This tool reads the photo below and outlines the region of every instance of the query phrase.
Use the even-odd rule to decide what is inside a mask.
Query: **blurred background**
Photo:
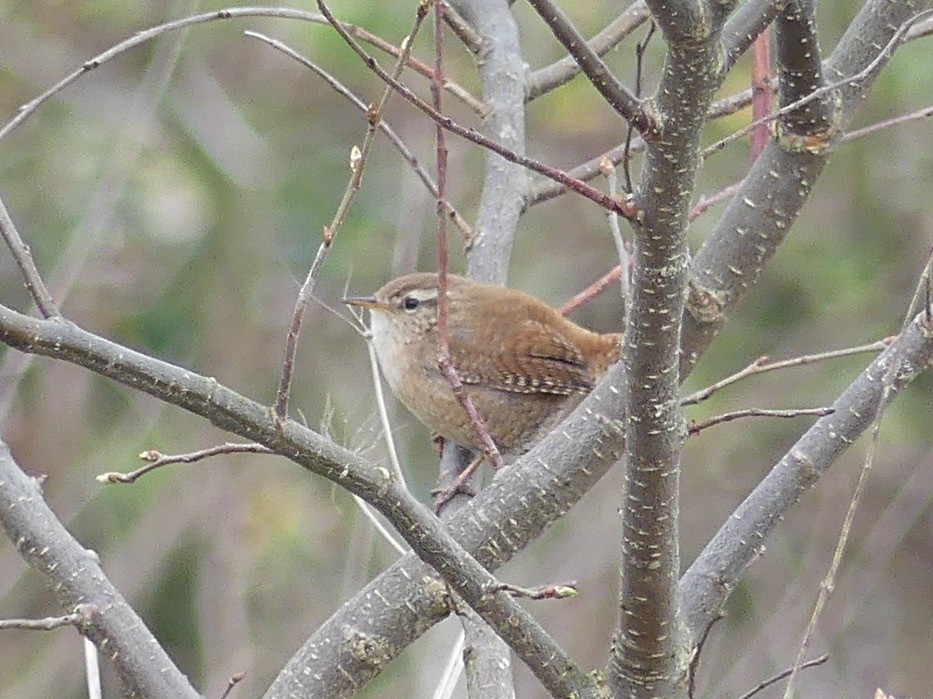
[[[0,192],[68,318],[106,337],[208,375],[261,402],[272,404],[295,294],[347,184],[349,150],[365,136],[365,117],[309,71],[242,32],[250,28],[283,40],[339,77],[366,102],[378,99],[383,87],[327,27],[296,21],[251,19],[216,22],[164,35],[105,64],[50,100],[0,143]],[[105,570],[203,694],[218,697],[234,672],[248,673],[234,696],[258,696],[312,630],[397,557],[345,493],[281,458],[234,456],[160,470],[132,486],[100,486],[94,475],[137,468],[140,451],[188,452],[230,439],[202,420],[67,364],[0,351],[0,417],[3,436],[28,472],[48,474],[48,502],[82,543],[100,553]],[[704,387],[765,354],[778,359],[870,342],[897,333],[933,238],[933,163],[929,123],[920,120],[841,146],[776,260],[689,380],[688,389]],[[831,654],[828,664],[802,673],[801,696],[872,696],[877,686],[902,697],[929,696],[933,608],[933,377],[928,371],[890,408],[848,552],[811,652]],[[293,407],[311,425],[376,461],[385,459],[363,339],[340,317],[344,289],[367,294],[400,272],[435,269],[434,201],[399,156],[380,136],[358,198],[325,266],[302,332]],[[704,651],[698,684],[704,696],[736,696],[791,664],[831,554],[868,444],[863,438],[802,501],[735,592]],[[217,2],[112,0],[9,0],[0,6],[0,122],[86,60],[148,25],[225,6]],[[519,585],[579,580],[577,599],[533,605],[537,616],[583,664],[602,667],[615,621],[621,477],[617,470],[500,575]],[[690,439],[683,463],[683,562],[687,566],[729,513],[811,423],[800,418],[729,423]],[[606,271],[615,253],[603,213],[581,197],[566,196],[528,211],[517,234],[509,283],[559,305]],[[586,82],[578,80],[529,105],[529,154],[567,169],[622,141],[621,123]],[[7,631],[0,634],[0,697],[84,697],[80,638],[69,629],[46,633]],[[694,419],[745,407],[791,408],[827,405],[872,359],[863,355],[748,379],[689,412]],[[860,112],[855,128],[931,104],[933,89],[927,38],[901,48]],[[432,696],[458,627],[449,619],[407,650],[362,696]],[[0,543],[0,618],[59,614],[43,582],[3,539]],[[427,431],[402,408],[392,407],[404,467],[414,490],[426,501],[434,484],[437,454]],[[415,5],[333,1],[334,12],[398,44],[411,27]],[[483,152],[451,137],[451,200],[471,221],[482,181]],[[708,159],[696,195],[711,195],[742,177],[749,164],[748,143],[741,142]],[[395,97],[386,118],[427,166],[432,162],[433,125]],[[516,3],[528,65],[537,69],[562,53],[529,7]],[[818,17],[827,56],[860,4],[847,0],[822,6]],[[621,326],[614,289],[574,314],[578,322],[603,332]],[[28,312],[31,304],[8,253],[0,254],[1,303]],[[619,9],[606,1],[567,7],[585,35],[597,32]],[[450,41],[448,72],[475,95],[480,93],[471,56]],[[633,37],[606,58],[626,81],[634,78]],[[749,122],[747,110],[709,125],[704,142],[711,143]],[[720,205],[694,223],[690,240],[698,248],[722,211]],[[723,97],[749,87],[748,57],[729,76]],[[539,684],[518,664],[518,697],[544,696]],[[645,63],[649,90],[660,68],[657,36]],[[447,96],[450,113],[467,124],[478,123],[469,108]],[[430,60],[430,29],[425,27],[414,53]],[[452,228],[453,269],[462,270],[462,242]],[[427,96],[425,79],[406,72],[409,83]],[[105,692],[116,696],[116,683],[105,665]],[[311,0],[291,6],[314,11]]]

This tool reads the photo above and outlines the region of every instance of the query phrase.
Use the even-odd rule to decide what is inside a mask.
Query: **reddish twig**
[[[769,114],[773,108],[773,92],[770,85],[771,69],[770,33],[766,30],[759,35],[752,45],[752,115],[753,121],[757,121]],[[771,138],[770,130],[766,124],[762,123],[751,132],[751,162],[754,163]]]
[[[732,197],[740,190],[745,180],[741,180],[709,196],[702,196],[695,206],[692,209],[689,214],[689,219],[691,222],[703,214],[714,205]]]
[[[240,671],[231,676],[228,682],[228,684],[220,699],[228,699],[236,685],[243,681],[246,676],[246,671]]]
[[[887,339],[865,345],[797,357],[786,360],[771,362],[769,356],[763,355],[742,370],[710,386],[682,399],[681,405],[693,405],[708,399],[713,393],[746,377],[784,368],[806,365],[820,361],[869,352],[879,352],[884,350],[894,338]]]
[[[463,493],[472,497],[476,494],[468,484],[470,480],[483,461],[486,457],[486,453],[481,453],[472,460],[457,476],[450,485],[445,488],[436,490],[431,493],[434,498],[434,507],[435,513],[439,515],[448,502],[459,493]]]
[[[828,407],[821,407],[817,408],[780,410],[764,409],[744,409],[726,413],[701,421],[691,421],[688,427],[688,434],[692,436],[707,428],[747,417],[764,417],[791,418],[808,415],[815,416],[825,416],[833,413],[835,409]]]
[[[495,591],[503,591],[507,592],[514,597],[536,600],[563,599],[575,597],[578,593],[578,584],[575,580],[566,583],[545,585],[531,588],[505,583],[500,583],[494,587]]]
[[[467,414],[471,424],[482,442],[496,470],[504,465],[498,449],[494,442],[484,419],[465,390],[452,360],[449,347],[447,293],[448,254],[446,228],[447,215],[443,203],[446,198],[447,186],[447,159],[446,134],[440,122],[435,122],[438,197],[437,206],[437,231],[439,264],[437,310],[438,344],[438,366],[451,385],[453,391]],[[436,61],[432,86],[433,109],[439,114],[443,113],[441,84],[443,80],[443,33],[445,4],[443,0],[435,0],[435,43]],[[319,0],[319,6],[324,4]]]
[[[729,136],[705,148],[701,153],[701,158],[706,158],[754,130],[761,125],[773,121],[802,107],[842,87],[849,85],[856,85],[863,80],[871,76],[880,63],[892,54],[894,50],[906,41],[908,33],[912,26],[921,21],[933,16],[933,9],[919,12],[901,24],[886,45],[879,50],[875,58],[861,70],[854,74],[828,84],[793,102],[763,117],[740,129]]]
[[[219,455],[243,453],[272,454],[272,450],[262,445],[254,443],[227,443],[189,453],[174,455],[165,455],[155,450],[148,450],[137,455],[141,460],[146,461],[147,465],[129,473],[109,472],[98,475],[95,479],[102,483],[133,483],[143,476],[152,471],[167,465],[182,463],[192,463]]]
[[[621,272],[621,266],[617,265],[572,298],[560,308],[560,312],[566,316],[592,300],[610,286],[620,280]],[[732,196],[740,189],[743,182],[739,181],[708,197],[702,197],[695,207],[690,211],[689,218],[691,222],[707,211],[712,206]],[[605,171],[607,163],[612,164],[610,160],[604,157],[604,161],[601,167]]]
[[[342,23],[335,18],[323,0],[317,0],[318,6],[344,40],[374,73],[403,96],[403,98],[445,129],[465,139],[483,147],[499,155],[508,161],[538,173],[563,185],[589,199],[604,208],[615,212],[629,220],[638,216],[640,209],[635,203],[624,200],[617,200],[560,170],[520,154],[482,135],[474,129],[465,127],[435,109],[419,97],[406,86],[387,73],[361,46],[344,28]]]
[[[578,308],[584,305],[590,301],[620,279],[621,271],[621,267],[617,265],[603,276],[588,287],[573,297],[560,308],[560,312],[564,315],[568,315]]]

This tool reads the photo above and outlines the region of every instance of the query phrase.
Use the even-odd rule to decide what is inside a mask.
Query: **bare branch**
[[[773,108],[773,95],[770,88],[771,66],[771,50],[768,32],[763,32],[752,45],[753,58],[752,63],[752,71],[753,121],[770,113]],[[752,131],[751,140],[750,157],[752,163],[759,156],[772,136],[764,124]]]
[[[330,15],[338,32],[370,69],[402,95],[406,100],[443,127],[461,137],[494,152],[509,161],[543,175],[564,185],[609,210],[615,211],[627,219],[633,219],[638,214],[637,209],[626,202],[617,201],[564,172],[522,155],[480,134],[474,129],[464,127],[445,115],[440,114],[403,84],[394,79],[370,56],[364,51],[360,45],[343,27],[342,23]]]
[[[716,392],[747,377],[780,369],[806,365],[825,360],[855,355],[861,353],[882,351],[890,345],[894,337],[860,346],[801,356],[781,361],[770,361],[769,356],[762,356],[750,364],[744,369],[704,389],[682,399],[682,405],[690,405],[699,403],[707,399]]]
[[[231,676],[223,694],[221,695],[220,699],[228,699],[236,686],[245,679],[246,673],[241,671]]]
[[[737,699],[750,699],[756,694],[791,674],[792,669],[787,669],[768,679],[763,681],[751,690],[743,694]],[[826,662],[829,657],[828,653],[808,661],[800,665],[800,669],[805,669],[817,666]]]
[[[786,3],[781,0],[750,0],[741,5],[725,25],[722,34],[722,40],[725,56],[725,62],[722,68],[723,72],[728,72],[739,58],[770,25],[778,15]]]
[[[310,69],[320,77],[339,94],[347,99],[364,114],[369,114],[370,107],[331,74],[312,61],[301,55],[283,43],[257,32],[245,31],[244,34],[264,42]],[[410,149],[383,118],[378,120],[377,128],[383,132],[405,161],[409,163],[415,173],[436,200],[438,196],[437,185]],[[449,201],[444,200],[444,205],[448,215],[463,234],[468,246],[474,237],[473,229]]]
[[[297,346],[305,310],[313,292],[314,287],[335,239],[361,186],[363,173],[371,152],[377,132],[377,125],[392,94],[391,88],[386,86],[379,102],[367,111],[368,125],[362,148],[352,147],[349,164],[351,175],[341,201],[330,225],[324,228],[321,244],[297,296],[290,326],[287,336],[281,375],[274,408],[277,417],[284,418],[287,414]],[[391,78],[396,81],[405,65],[418,31],[427,13],[427,5],[423,2],[417,9],[413,28],[403,43],[403,50],[397,60]]]
[[[896,117],[879,122],[860,129],[854,130],[847,133],[842,137],[842,141],[848,141],[855,140],[894,126],[916,120],[928,118],[933,116],[933,106],[928,106],[921,109]]]
[[[47,100],[77,80],[82,76],[132,48],[152,40],[170,31],[210,22],[250,17],[269,17],[299,20],[319,24],[330,24],[322,15],[289,8],[255,7],[233,7],[178,19],[137,32],[131,37],[113,46],[87,61],[83,65],[37,97],[23,105],[17,111],[16,116],[0,128],[0,140],[34,112]],[[369,42],[380,48],[390,49],[390,45],[363,29],[346,23],[344,29],[361,40]],[[473,107],[477,107],[475,100],[467,100],[460,90],[452,90],[452,93],[464,100]]]
[[[787,5],[775,22],[776,49],[780,100],[782,106],[795,103],[819,91],[825,84],[815,13],[815,4],[813,0],[796,0]],[[837,99],[828,90],[817,99],[807,102],[800,108],[786,114],[777,124],[776,133],[777,138],[783,138],[786,133],[792,134],[794,138],[813,145],[819,138],[828,142],[836,136],[838,131]]]
[[[174,664],[142,621],[104,574],[96,554],[87,550],[73,538],[46,504],[39,484],[19,468],[6,445],[0,442],[0,526],[30,566],[48,580],[50,588],[63,608],[81,614],[80,631],[95,644],[112,664],[120,678],[125,695],[135,696],[194,698],[199,696]],[[61,321],[33,321],[54,327],[64,325]]]
[[[928,17],[933,17],[933,9],[916,14],[903,22],[887,43],[864,68],[849,76],[841,78],[829,84],[809,92],[804,96],[785,105],[780,109],[762,118],[755,121],[703,150],[702,154],[704,158],[737,140],[761,125],[792,114],[818,100],[822,101],[835,90],[843,87],[860,90],[868,86],[862,85],[876,76],[879,68],[890,59],[896,49],[906,41],[907,33],[914,24]],[[818,141],[808,140],[806,146],[812,150],[824,150],[831,138],[838,129],[838,125],[834,120],[831,133],[822,134]],[[803,130],[799,135],[805,137],[811,135]],[[785,126],[792,125],[784,120]]]
[[[74,626],[79,628],[83,625],[89,623],[93,615],[100,611],[94,605],[86,604],[79,604],[74,612],[66,616],[50,617],[39,619],[0,619],[0,630],[16,629],[25,630],[53,630],[67,626]]]
[[[154,450],[145,451],[139,454],[140,459],[147,462],[147,465],[129,473],[113,472],[107,472],[97,476],[96,481],[103,483],[115,483],[132,484],[147,473],[171,464],[192,463],[220,455],[243,453],[270,454],[274,452],[259,444],[252,443],[248,444],[226,443],[220,445],[189,453],[173,455],[164,455]]]
[[[755,284],[762,269],[783,241],[825,166],[832,149],[786,148],[772,140],[746,177],[740,191],[730,202],[720,221],[692,260],[690,291],[683,332],[682,368],[694,364],[731,315],[736,305]],[[870,87],[878,69],[889,56],[884,50],[880,55],[875,47],[888,45],[900,26],[912,19],[913,4],[904,0],[868,0],[826,63],[827,75],[858,75],[870,64],[875,66],[864,80],[840,89],[841,103],[840,130],[850,120]]]
[[[694,435],[710,427],[747,417],[763,417],[792,418],[809,415],[824,416],[834,413],[833,408],[820,407],[818,408],[778,410],[770,409],[744,409],[726,413],[701,421],[691,421],[688,429],[689,435]]]
[[[23,277],[25,286],[35,302],[37,307],[45,318],[59,318],[61,315],[42,279],[32,257],[30,249],[23,241],[2,199],[0,199],[0,232],[7,246]]]
[[[649,18],[650,14],[644,0],[636,0],[612,22],[586,43],[590,53],[599,59],[611,50]],[[527,90],[527,100],[531,101],[544,94],[568,82],[582,71],[581,64],[571,52],[570,55],[534,72],[529,76]]]
[[[643,110],[640,100],[633,94],[615,77],[602,60],[590,46],[569,19],[551,0],[528,0],[530,4],[549,27],[554,35],[580,67],[582,71],[611,107],[643,135],[648,135],[654,127],[648,114]]]
[[[450,353],[448,329],[447,284],[449,253],[447,243],[447,222],[443,204],[447,190],[447,150],[444,127],[435,121],[435,136],[438,177],[438,197],[436,212],[438,248],[438,286],[437,301],[438,367],[449,382],[454,393],[466,413],[470,423],[490,456],[496,469],[503,468],[502,458],[483,417],[464,387]],[[435,0],[434,28],[436,61],[434,70],[435,80],[432,85],[433,110],[443,115],[442,95],[440,85],[443,78],[443,17],[445,6],[444,0]]]
[[[924,327],[920,314],[904,331],[833,403],[834,413],[817,421],[795,444],[728,519],[684,575],[680,587],[685,618],[690,634],[696,639],[723,604],[743,572],[762,552],[765,540],[805,490],[811,487],[829,468],[837,456],[874,422],[879,406],[890,401],[922,371],[933,363],[933,331]],[[893,375],[893,383],[887,384],[882,378]]]
[[[578,593],[578,584],[575,580],[570,582],[557,584],[550,584],[531,588],[501,582],[498,589],[503,590],[515,597],[537,600],[563,599],[576,597]]]
[[[679,403],[681,326],[688,278],[689,254],[686,242],[690,197],[696,182],[698,142],[708,108],[721,82],[716,38],[727,2],[700,19],[698,4],[647,2],[667,42],[668,53],[652,106],[665,136],[649,142],[637,195],[644,214],[635,222],[632,285],[622,352],[626,374],[623,391],[627,398],[625,481],[618,507],[623,521],[617,629],[613,637],[607,671],[609,687],[618,696],[662,696],[687,685],[690,655],[683,636],[676,580],[679,570],[679,489],[680,461],[686,432]],[[703,26],[711,35],[698,38],[695,28]]]

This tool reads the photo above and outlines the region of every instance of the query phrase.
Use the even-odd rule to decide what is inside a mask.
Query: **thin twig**
[[[792,699],[795,691],[795,682],[805,654],[829,597],[835,587],[835,581],[850,534],[853,521],[861,500],[873,464],[878,443],[881,424],[898,374],[902,367],[901,362],[892,361],[880,379],[882,387],[882,393],[875,412],[870,439],[865,458],[842,526],[828,571],[820,585],[820,590],[809,621],[800,643],[797,655],[784,695],[784,699]],[[902,335],[914,318],[909,314],[903,321],[901,329]],[[929,276],[926,272],[917,283],[918,290],[923,287]],[[933,261],[933,252],[925,271],[929,272],[929,266]]]
[[[147,465],[129,473],[109,472],[98,475],[95,480],[102,483],[121,483],[128,484],[133,483],[143,476],[152,471],[171,464],[188,463],[194,463],[209,458],[220,455],[244,453],[269,454],[275,453],[265,446],[255,443],[227,443],[189,453],[173,455],[165,455],[155,450],[148,450],[137,455],[141,460],[146,461]]]
[[[601,293],[607,288],[619,280],[621,275],[621,267],[617,265],[603,276],[585,289],[573,297],[559,309],[562,315],[568,315],[578,308],[584,305]]]
[[[933,248],[930,249],[926,262],[920,276],[920,281],[917,285],[915,291],[909,304],[902,325],[904,326],[924,307],[927,319],[927,326],[932,328],[931,321],[931,302],[930,298],[931,292],[930,285],[933,274]]]
[[[560,308],[560,312],[566,316],[592,300],[610,286],[620,280],[622,266],[618,265],[611,269],[601,277],[573,297]],[[707,211],[711,206],[732,196],[740,189],[743,182],[739,181],[708,197],[702,197],[688,215],[691,222]],[[611,166],[613,162],[606,160]],[[605,169],[605,162],[602,167]]]
[[[458,681],[464,670],[463,654],[465,642],[465,630],[461,627],[456,640],[448,654],[448,658],[432,699],[450,699],[453,695]]]
[[[600,57],[609,52],[651,16],[644,0],[637,0],[586,43]],[[549,65],[534,71],[528,78],[526,93],[526,100],[531,101],[567,83],[581,72],[580,66],[572,56],[568,55]]]
[[[702,196],[697,203],[691,210],[689,214],[689,220],[692,222],[714,205],[730,198],[738,192],[744,183],[744,179],[730,185],[715,193],[709,196]]]
[[[355,502],[363,514],[370,522],[378,533],[401,555],[405,555],[411,551],[391,530],[389,530],[377,516],[373,507],[359,496],[354,494],[353,497]]]
[[[246,678],[246,671],[240,671],[231,676],[225,689],[225,690],[219,699],[228,699],[236,686]]]
[[[696,687],[696,677],[702,652],[705,646],[711,632],[716,623],[725,617],[725,613],[720,609],[715,617],[714,615],[707,625],[702,634],[690,661],[688,673],[688,699],[694,699]]]
[[[86,635],[82,639],[82,645],[84,660],[86,685],[88,693],[88,699],[102,699],[103,696],[101,686],[99,659],[99,651],[92,641]]]
[[[362,148],[353,147],[349,161],[351,176],[331,224],[325,227],[317,253],[297,297],[287,338],[280,380],[273,412],[278,419],[284,419],[288,413],[288,405],[294,370],[294,361],[304,313],[318,277],[336,236],[339,232],[362,182],[362,177],[377,134],[377,125],[393,92],[390,87],[386,87],[379,102],[368,110],[368,125]],[[396,80],[403,70],[418,31],[427,13],[427,0],[418,5],[413,29],[402,43],[402,52],[395,65],[391,79]]]
[[[877,56],[864,68],[851,76],[835,81],[816,90],[805,96],[762,118],[758,119],[727,137],[705,148],[701,153],[702,158],[706,158],[742,137],[763,124],[773,121],[802,107],[822,97],[843,86],[855,86],[861,81],[870,76],[880,63],[892,54],[894,50],[906,40],[906,36],[911,27],[917,22],[933,15],[933,9],[918,13],[902,23],[885,46],[879,51]]]
[[[436,490],[431,493],[434,498],[434,512],[439,515],[450,500],[459,493],[464,493],[471,496],[476,495],[468,484],[473,475],[486,457],[486,453],[480,453],[466,466],[448,486],[442,489]]]
[[[25,286],[34,300],[38,309],[45,318],[60,318],[61,315],[42,279],[35,264],[29,247],[23,241],[1,197],[0,199],[0,232],[22,274]]]
[[[619,223],[618,216],[612,212],[608,212],[608,219],[619,262],[619,273],[620,295],[624,308],[628,306],[630,295],[630,279],[629,270],[632,263],[630,242],[624,239]],[[607,179],[608,188],[611,196],[616,197],[618,188],[618,178],[616,168],[607,160],[603,165],[603,172]],[[627,165],[627,160],[625,160],[626,166],[626,177],[631,185]],[[626,274],[621,274],[622,269],[626,270]]]
[[[369,106],[331,74],[284,43],[257,32],[246,30],[243,34],[264,42],[313,71],[326,82],[339,94],[347,99],[362,112],[369,114]],[[415,173],[436,200],[438,196],[436,184],[411,150],[384,119],[380,119],[376,127],[383,132],[405,161],[411,166]],[[474,234],[471,226],[449,202],[444,200],[447,213],[463,234],[467,245],[473,240]]]
[[[763,355],[742,370],[706,388],[696,392],[682,399],[681,404],[685,406],[699,403],[707,399],[716,392],[747,377],[780,369],[811,364],[816,362],[870,352],[880,352],[888,347],[893,338],[887,339],[864,345],[814,354],[800,356],[785,360],[772,362],[767,355]]]
[[[504,463],[498,449],[493,440],[485,420],[464,388],[450,353],[448,328],[447,279],[449,261],[447,242],[447,217],[443,204],[447,189],[447,151],[445,130],[439,122],[435,122],[438,198],[436,211],[439,267],[437,306],[438,366],[451,385],[453,391],[464,409],[473,428],[483,444],[496,469],[503,467]],[[443,32],[446,3],[442,0],[435,0],[435,56],[434,81],[431,86],[433,109],[439,114],[443,114],[441,83],[443,79]]]
[[[616,200],[562,171],[520,154],[484,136],[472,128],[464,127],[449,117],[436,111],[432,106],[420,98],[406,86],[387,73],[361,46],[343,27],[342,23],[335,18],[323,0],[318,0],[318,6],[334,26],[340,35],[374,73],[403,96],[403,98],[445,129],[467,140],[485,148],[499,155],[508,161],[538,173],[567,187],[607,209],[614,210],[627,219],[636,218],[640,209],[632,202]]]
[[[87,623],[90,616],[98,612],[98,607],[91,604],[84,604],[76,606],[76,611],[68,615],[53,617],[47,617],[39,619],[0,619],[0,630],[18,629],[23,630],[53,630],[67,626],[80,626]]]
[[[739,697],[738,699],[750,699],[756,694],[791,674],[793,668],[789,668],[760,683],[754,688]],[[805,669],[820,665],[826,662],[829,657],[828,653],[801,664],[800,669]]]
[[[446,23],[465,46],[474,56],[480,56],[484,49],[484,42],[482,38],[464,17],[454,8],[448,5],[444,14],[444,19]],[[488,104],[486,108],[488,111]]]
[[[635,77],[635,98],[640,100],[642,96],[643,70],[643,62],[644,54],[657,27],[653,20],[649,20],[648,31],[644,39],[636,44],[635,51],[636,60]],[[622,161],[625,178],[625,191],[630,194],[633,192],[633,182],[630,170],[632,140],[634,128],[631,122],[627,126],[624,150],[624,155]]]
[[[553,34],[573,58],[591,83],[599,92],[610,106],[643,135],[650,135],[654,127],[649,114],[645,112],[639,99],[625,88],[591,47],[573,24],[556,5],[549,0],[527,0],[548,26]]]
[[[575,580],[566,583],[545,585],[531,588],[505,583],[499,583],[494,589],[505,591],[517,598],[525,598],[535,600],[566,599],[576,597],[579,593],[578,588],[578,584]]]
[[[828,407],[820,407],[817,408],[777,410],[769,409],[743,409],[726,413],[701,421],[691,421],[688,427],[688,435],[694,435],[710,427],[747,417],[762,417],[793,418],[801,416],[825,416],[833,413],[835,409]]]
[[[384,392],[380,378],[377,359],[371,333],[366,333],[366,342],[368,355],[376,398],[377,409],[382,427],[391,466],[394,474],[401,484],[405,484],[405,479],[400,462],[386,407]]]
[[[842,138],[843,141],[849,141],[858,139],[867,136],[896,125],[933,116],[933,106],[928,106],[921,109],[896,117],[889,119],[846,133]]]
[[[139,31],[87,61],[79,68],[63,78],[37,97],[21,106],[14,117],[0,129],[0,141],[19,124],[37,110],[39,106],[87,73],[99,67],[110,60],[134,47],[154,39],[167,32],[209,22],[251,17],[269,17],[300,20],[317,24],[330,24],[327,20],[319,14],[288,8],[252,7],[233,7],[178,19]],[[354,25],[345,24],[346,30],[361,40],[387,50],[390,45],[369,32]],[[473,97],[464,100],[465,90],[460,94],[451,88],[451,93],[462,99],[473,108],[484,110],[484,105]]]

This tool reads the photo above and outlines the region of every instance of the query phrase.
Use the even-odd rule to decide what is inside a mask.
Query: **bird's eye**
[[[420,304],[420,300],[418,298],[411,296],[406,296],[402,301],[402,305],[404,309],[408,311],[412,311],[416,309]]]

